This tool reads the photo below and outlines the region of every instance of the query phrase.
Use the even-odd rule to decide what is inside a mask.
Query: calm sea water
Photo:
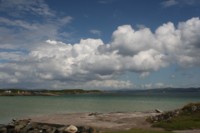
[[[18,96],[12,97],[0,96],[0,123],[5,123],[9,122],[13,118],[20,118],[29,116],[40,115],[63,113],[78,112],[123,112],[146,111],[152,111],[157,108],[163,110],[169,110],[179,108],[186,104],[190,102],[200,102],[200,92],[198,93],[174,93],[162,94],[164,93],[156,94],[99,94],[93,94],[71,95],[61,96],[57,97],[55,96]]]

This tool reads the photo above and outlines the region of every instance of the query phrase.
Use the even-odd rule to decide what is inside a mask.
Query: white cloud
[[[111,44],[111,49],[114,50],[118,50],[119,53],[123,55],[134,55],[138,54],[138,52],[144,51],[150,49],[154,43],[154,37],[152,33],[149,28],[140,29],[137,31],[136,31],[129,25],[122,25],[124,26],[119,26],[117,30],[113,32],[112,38],[113,40]],[[145,35],[145,39],[144,37]]]
[[[99,88],[130,88],[134,87],[131,81],[123,81],[118,79],[122,74],[129,71],[139,73],[143,77],[148,76],[151,72],[159,70],[161,68],[166,67],[172,64],[177,64],[183,67],[200,66],[200,30],[200,22],[199,18],[192,18],[189,20],[178,24],[177,29],[172,22],[164,24],[156,29],[155,34],[148,28],[144,28],[135,30],[129,25],[119,26],[116,31],[113,32],[111,44],[106,44],[100,39],[81,39],[80,42],[73,44],[67,44],[63,42],[54,40],[48,40],[45,42],[35,43],[28,53],[12,52],[2,52],[0,55],[1,59],[12,60],[15,62],[6,62],[0,63],[1,78],[0,83],[16,85],[26,85],[39,88],[40,87],[60,88],[73,87],[83,87],[87,88],[89,86]],[[145,88],[149,88],[153,87],[162,88],[166,86],[165,84],[161,83],[149,84],[142,86]]]

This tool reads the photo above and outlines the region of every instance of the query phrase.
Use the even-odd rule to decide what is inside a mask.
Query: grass
[[[200,129],[200,103],[191,103],[185,106],[180,110],[182,112],[177,116],[172,117],[172,119],[168,120],[164,120],[154,123],[153,122],[153,127],[159,127],[163,128],[167,130],[178,130],[195,129]]]
[[[184,113],[179,115],[180,116],[175,117],[168,121],[164,121],[158,122],[153,124],[153,127],[159,127],[163,128],[167,130],[178,130],[193,129],[200,129],[200,113],[198,112],[196,113],[191,113],[193,114],[188,113]]]
[[[122,131],[115,131],[105,132],[108,133],[173,133],[169,131],[160,131],[149,129],[130,129],[132,130]]]

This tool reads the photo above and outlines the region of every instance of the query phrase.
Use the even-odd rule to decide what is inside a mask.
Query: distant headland
[[[125,89],[115,90],[93,90],[75,89],[67,89],[57,90],[39,89],[25,89],[9,88],[0,89],[0,96],[60,96],[70,94],[94,94],[111,93],[121,93],[119,94],[127,93],[129,94],[134,93],[138,94],[143,93],[141,94],[145,93],[149,94],[154,93],[183,93],[196,92],[200,92],[200,88],[199,87],[197,88],[166,88],[148,89],[143,90],[139,89],[134,90],[128,89],[130,90]]]
[[[77,89],[73,89],[57,90],[47,90],[45,89],[41,90],[37,90],[21,89],[17,89],[14,88],[10,89],[0,89],[0,96],[59,96],[69,94],[88,94],[95,93],[99,93],[103,92],[99,90],[89,90]]]

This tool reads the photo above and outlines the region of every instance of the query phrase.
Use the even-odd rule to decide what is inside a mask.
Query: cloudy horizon
[[[98,0],[94,1],[88,0],[84,2],[79,1],[80,6],[71,1],[62,1],[57,3],[50,0],[37,0],[33,1],[19,0],[1,0],[0,5],[0,39],[0,88],[10,88],[14,87],[21,88],[39,89],[43,88],[52,89],[71,89],[75,88],[88,89],[149,89],[154,88],[177,87],[185,88],[190,87],[200,87],[199,79],[200,75],[200,28],[199,9],[200,3],[195,0],[183,1],[185,0],[159,0],[149,5],[150,9],[145,6],[147,17],[143,12],[137,13],[143,17],[139,17],[133,12],[141,9],[129,7],[131,4],[139,7],[144,8],[142,2],[127,0],[127,4],[120,0]],[[119,7],[123,4],[128,7]],[[160,13],[152,16],[159,11]],[[179,14],[176,14],[178,10]]]

